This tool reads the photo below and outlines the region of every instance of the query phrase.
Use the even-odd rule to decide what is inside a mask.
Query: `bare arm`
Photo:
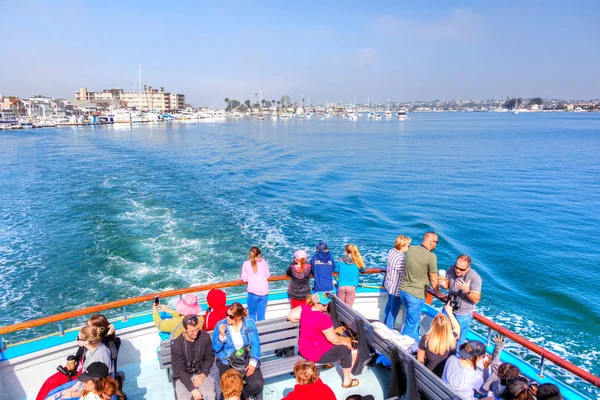
[[[417,359],[420,363],[424,363],[426,354],[424,350],[418,349],[417,355]]]
[[[455,317],[453,313],[453,309],[451,305],[447,304],[444,307],[444,308],[450,320],[452,328],[452,331],[458,336],[460,336],[461,328],[459,323]]]
[[[299,322],[302,310],[302,306],[298,306],[289,311],[287,319],[292,322]]]
[[[338,335],[335,334],[333,326],[329,328],[322,331],[324,335],[329,342],[334,345],[344,345],[348,346],[348,344],[340,339]]]
[[[429,279],[433,288],[433,289],[436,294],[436,295],[441,297],[442,295],[439,289],[438,275],[437,272],[433,272],[435,273],[429,273]]]

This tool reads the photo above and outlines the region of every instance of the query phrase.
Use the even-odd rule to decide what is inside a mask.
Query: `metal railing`
[[[128,305],[138,304],[152,300],[157,294],[161,299],[191,293],[205,291],[218,288],[220,289],[246,285],[240,280],[233,280],[224,282],[195,286],[187,288],[171,290],[119,300],[40,318],[6,326],[0,327],[0,353],[6,348],[3,344],[2,335],[53,323],[59,323],[59,334],[64,333],[62,321],[73,318],[79,317],[117,308],[122,308],[124,322],[128,318],[126,309]],[[540,367],[540,377],[543,373],[544,361],[548,360],[595,386],[600,388],[600,378],[576,366],[550,351],[532,342],[477,313],[473,313],[474,319],[488,328],[488,342],[492,335],[492,330],[497,332],[535,353],[541,356]],[[267,279],[271,282],[290,280],[287,275],[278,275]],[[365,270],[361,275],[383,273],[385,269],[374,268]],[[430,305],[432,297],[430,297],[428,302]]]

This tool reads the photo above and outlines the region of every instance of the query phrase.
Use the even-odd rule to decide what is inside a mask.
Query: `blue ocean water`
[[[258,245],[274,273],[283,273],[298,247],[311,251],[319,240],[327,240],[335,257],[340,256],[346,243],[356,243],[371,267],[385,267],[385,257],[398,234],[408,235],[418,245],[424,232],[434,230],[441,239],[436,251],[440,268],[448,268],[460,253],[469,254],[485,285],[478,311],[600,376],[600,296],[596,287],[600,280],[600,114],[566,114],[414,113],[409,121],[325,120],[256,121],[238,120],[220,123],[171,124],[0,131],[0,326],[90,305],[162,290],[237,278],[250,246]],[[590,393],[592,388],[577,384]]]

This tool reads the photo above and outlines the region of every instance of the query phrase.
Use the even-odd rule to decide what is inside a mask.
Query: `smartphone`
[[[154,297],[154,303],[157,307],[160,304],[159,297],[158,295]]]

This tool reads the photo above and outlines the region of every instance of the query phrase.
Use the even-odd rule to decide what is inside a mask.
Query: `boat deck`
[[[120,368],[126,375],[124,390],[130,400],[146,399],[151,400],[165,400],[174,399],[172,385],[168,382],[165,370],[159,369],[156,360],[152,362],[137,364],[131,364]],[[342,400],[352,394],[373,395],[376,400],[381,400],[387,398],[383,388],[389,387],[389,372],[382,367],[365,367],[361,375],[357,377],[360,381],[359,386],[347,389],[341,388],[341,369],[337,364],[336,367],[321,371],[320,377],[335,393],[337,398]],[[287,374],[265,380],[265,385],[263,391],[263,400],[279,400],[293,390],[295,383],[295,379],[291,374]]]

